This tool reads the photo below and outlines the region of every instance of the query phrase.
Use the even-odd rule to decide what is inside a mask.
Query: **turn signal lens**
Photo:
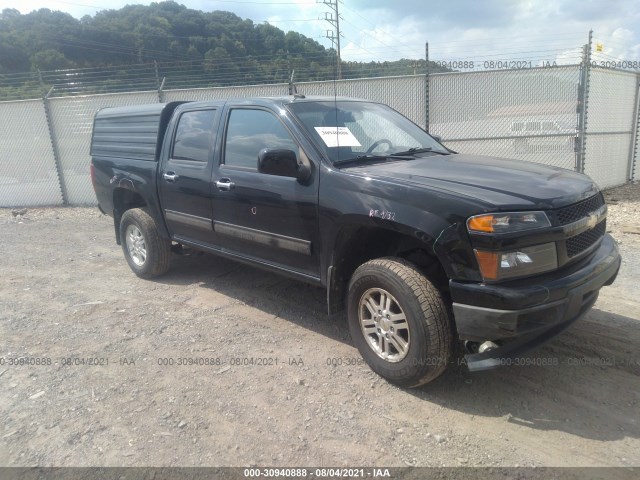
[[[483,277],[486,280],[497,280],[498,264],[498,260],[499,254],[495,252],[491,252],[478,250],[475,250],[476,257]]]
[[[486,232],[493,232],[494,219],[494,215],[484,215],[470,218],[467,224],[469,230],[475,231]]]

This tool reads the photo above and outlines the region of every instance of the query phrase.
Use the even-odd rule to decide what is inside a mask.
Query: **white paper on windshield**
[[[346,127],[315,127],[315,129],[327,146],[328,147],[360,147],[361,145],[351,131]]]

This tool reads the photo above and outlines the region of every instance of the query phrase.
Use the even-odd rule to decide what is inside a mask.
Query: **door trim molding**
[[[311,243],[310,241],[268,232],[227,223],[215,221],[213,225],[213,229],[217,234],[233,237],[239,239],[294,252],[306,255],[311,255]]]
[[[188,214],[171,210],[165,209],[165,216],[167,220],[176,222],[209,231],[211,231],[212,227],[212,219]]]
[[[318,286],[323,286],[321,278],[310,274],[287,268],[279,264],[269,262],[247,255],[240,254],[210,245],[201,243],[181,236],[176,236],[174,240],[197,249],[201,250],[249,265],[262,268],[282,274]]]

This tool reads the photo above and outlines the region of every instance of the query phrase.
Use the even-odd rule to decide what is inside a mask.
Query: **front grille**
[[[558,225],[566,225],[581,219],[587,216],[599,208],[604,204],[604,199],[602,194],[600,191],[599,193],[585,200],[553,211]]]
[[[603,220],[593,228],[577,235],[566,240],[566,246],[567,256],[571,258],[586,250],[597,242],[601,238],[603,237],[606,231],[606,220]]]

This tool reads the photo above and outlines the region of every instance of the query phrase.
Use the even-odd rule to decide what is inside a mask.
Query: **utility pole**
[[[340,17],[339,12],[339,0],[318,0],[319,3],[322,3],[330,8],[333,12],[325,12],[325,16],[324,20],[331,24],[334,28],[334,30],[327,30],[325,36],[331,41],[333,46],[336,47],[337,55],[337,79],[341,79],[342,74],[341,69],[340,35],[340,26],[339,21]]]

